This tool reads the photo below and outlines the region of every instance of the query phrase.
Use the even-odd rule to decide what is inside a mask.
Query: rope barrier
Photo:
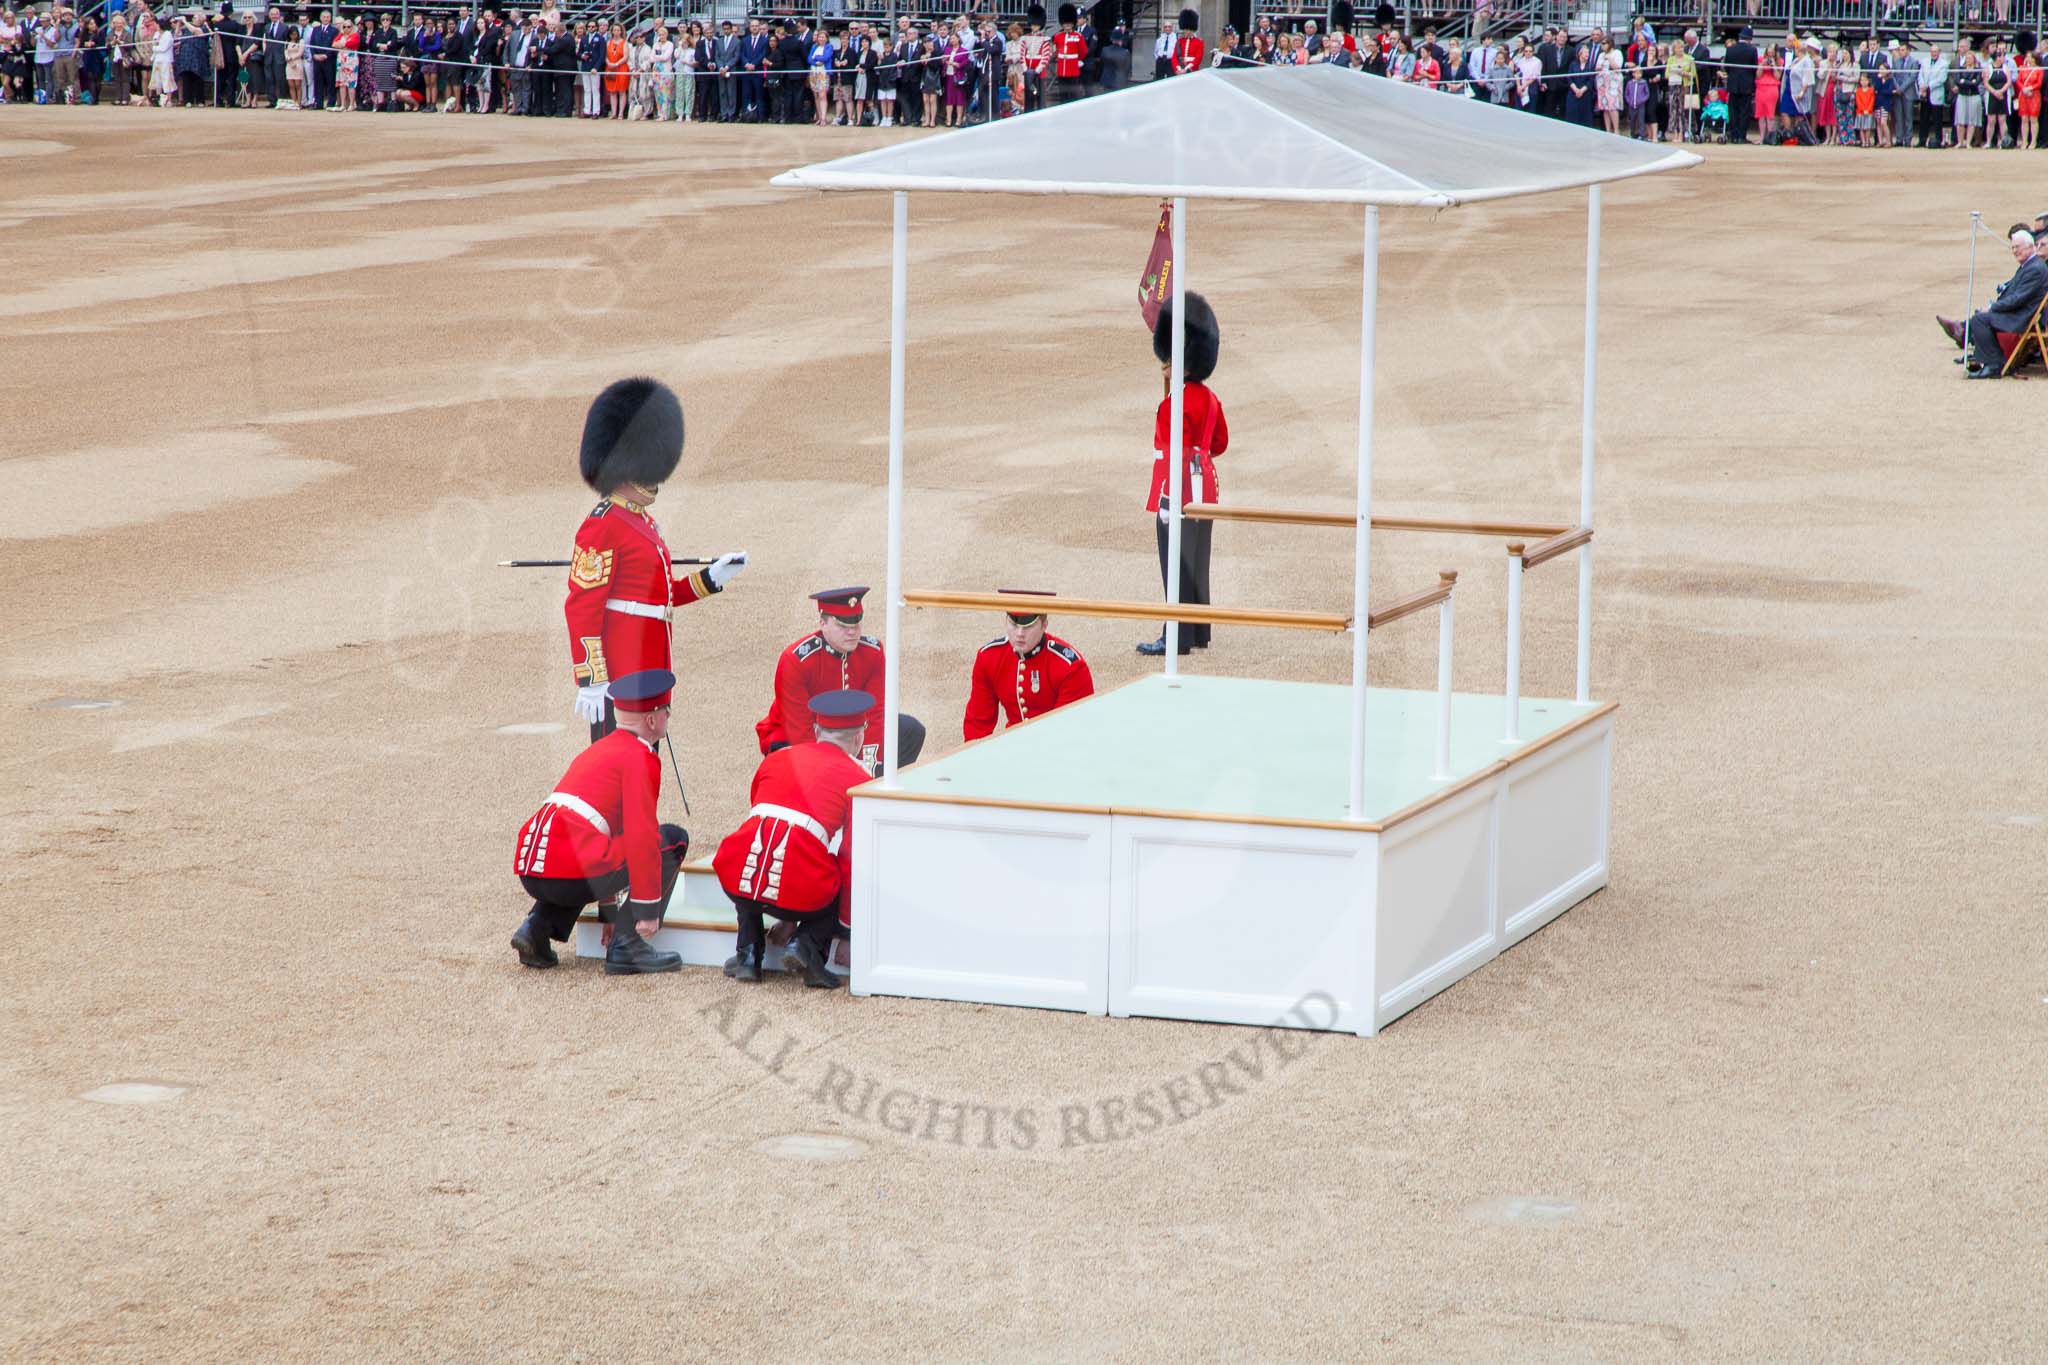
[[[567,69],[528,65],[522,66],[435,57],[399,52],[373,53],[368,47],[346,48],[330,44],[316,45],[303,39],[274,39],[264,35],[221,34],[211,28],[199,33],[174,34],[174,43],[202,37],[243,45],[273,44],[287,46],[296,41],[303,47],[305,60],[312,61],[317,52],[338,57],[351,51],[362,60],[410,60],[417,66],[455,67],[466,73],[497,72],[558,75],[621,75],[640,78],[674,77],[680,80],[686,73],[697,79],[807,78],[813,70],[824,69],[835,79],[864,74],[878,80],[885,73],[914,68],[920,73],[929,66],[945,64],[952,59],[947,51],[905,62],[879,62],[874,68],[835,65],[825,69],[807,64],[803,67],[766,67],[753,71],[698,67],[687,68],[679,62],[668,70],[634,69],[625,71],[587,70],[580,65]],[[1510,93],[1526,79],[1537,85],[1547,81],[1599,81],[1603,68],[1538,75],[1526,78],[1516,71],[1505,80]],[[1445,89],[1454,84],[1491,88],[1498,63],[1484,72],[1457,81],[1443,75],[1429,88],[1458,97],[1474,97],[1464,92]],[[1813,79],[1816,86],[1831,75],[1872,75],[1873,79],[1892,80],[1890,69],[1853,66],[1841,68],[1818,68]],[[1753,71],[1782,70],[1779,65],[1760,62],[1732,64],[1710,58],[1703,62],[1694,57],[1695,69],[1706,68],[1714,71],[1747,70]],[[990,78],[995,64],[984,56],[985,48],[978,46],[968,50],[976,81]],[[1647,65],[1633,64],[1604,68],[1607,72],[1617,72],[1625,79],[1655,71],[1668,71],[1668,63],[1656,62]],[[1987,65],[1965,68],[1952,63],[1947,74],[1952,78],[1965,70],[1983,73],[1993,69]],[[1231,64],[1238,67],[1269,65],[1238,57]],[[531,30],[505,28],[507,44],[514,41],[517,34]],[[1504,49],[1506,44],[1484,43],[1469,50]],[[2001,69],[2017,70],[2010,55],[2000,63]],[[150,66],[150,60],[132,60],[127,64],[134,68]],[[1023,60],[1005,55],[1000,59],[1007,65],[1015,65]],[[1050,74],[1048,62],[1034,72],[1042,76]],[[77,56],[81,50],[74,44],[65,55]],[[1915,62],[1915,75],[1926,70],[1925,64]],[[104,32],[100,35],[107,50],[112,46]],[[139,41],[131,37],[127,46],[139,48]],[[411,30],[392,29],[393,34],[407,35]],[[651,32],[643,22],[635,28]],[[828,31],[821,23],[813,32]],[[1511,99],[1503,107],[1516,107]],[[1511,71],[1514,64],[1512,57],[1507,64]]]

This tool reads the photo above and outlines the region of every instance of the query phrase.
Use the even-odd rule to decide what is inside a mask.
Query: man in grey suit
[[[260,56],[270,105],[274,107],[281,96],[289,93],[286,77],[287,26],[280,8],[273,6],[268,10],[268,19],[262,30],[263,41]]]
[[[720,33],[714,44],[713,63],[716,72],[718,117],[721,122],[731,122],[736,118],[738,110],[738,80],[734,73],[741,64],[741,42],[734,32],[732,20],[723,21]]]
[[[2006,361],[1997,341],[1998,332],[2017,333],[2026,327],[2048,293],[2048,261],[2039,254],[2034,234],[2026,224],[2015,224],[2009,231],[2011,250],[2019,268],[2011,279],[1998,287],[1992,307],[1974,313],[1966,325],[1938,316],[1937,321],[1958,347],[1967,344],[1967,377],[1973,379],[1998,379]]]

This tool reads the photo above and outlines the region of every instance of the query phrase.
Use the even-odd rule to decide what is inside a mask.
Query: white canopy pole
[[[1598,285],[1602,200],[1602,186],[1595,184],[1589,188],[1583,370],[1581,477],[1579,526],[1593,527],[1597,352],[1598,346]],[[1583,704],[1590,700],[1590,671],[1593,547],[1590,541],[1578,550],[1579,580],[1577,639],[1576,700]]]
[[[1365,218],[1361,337],[1359,367],[1359,423],[1357,456],[1352,669],[1353,710],[1350,761],[1349,817],[1354,820],[1363,819],[1366,754],[1367,671],[1369,636],[1369,601],[1377,282],[1379,258],[1379,207],[1368,206]]]
[[[1185,227],[1187,199],[1175,198],[1172,205],[1171,254],[1171,304],[1173,324],[1171,334],[1170,416],[1168,440],[1170,515],[1166,574],[1166,599],[1170,607],[1178,605],[1183,531],[1181,512],[1185,460],[1183,455],[1185,343],[1186,325],[1185,298]],[[1181,623],[1169,617],[1164,626],[1164,671],[1169,677],[1176,674]]]
[[[907,299],[907,192],[893,192],[889,424],[885,619],[883,781],[893,781],[899,764],[899,745],[902,567],[903,457],[905,406],[905,358]]]

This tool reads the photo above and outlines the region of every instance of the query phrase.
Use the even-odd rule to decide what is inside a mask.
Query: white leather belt
[[[550,804],[570,810],[585,818],[599,833],[609,838],[612,832],[606,819],[593,807],[581,798],[569,793],[554,792],[547,797],[544,804]]]
[[[836,856],[839,849],[843,830],[838,833],[829,833],[822,824],[806,813],[772,803],[755,804],[749,812],[750,816],[782,821],[803,829],[812,834],[826,849],[828,853]]]
[[[669,620],[670,608],[663,605],[612,598],[606,601],[607,610],[653,619]]]

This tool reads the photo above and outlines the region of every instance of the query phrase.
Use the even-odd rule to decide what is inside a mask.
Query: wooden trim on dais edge
[[[1607,701],[1585,714],[1520,748],[1485,768],[1383,818],[1380,823],[1380,829],[1389,830],[1424,813],[1482,780],[1500,774],[1545,748],[1609,716],[1620,707],[1619,701]]]
[[[1383,831],[1388,831],[1463,793],[1478,784],[1496,777],[1509,766],[1509,759],[1497,760],[1483,768],[1381,819],[1378,826]]]
[[[901,800],[986,808],[1111,816],[1122,816],[1291,828],[1324,829],[1357,833],[1383,833],[1496,776],[1547,747],[1615,713],[1621,703],[1608,701],[1540,738],[1433,793],[1376,821],[1264,816],[1242,813],[1201,812],[1144,807],[1127,807],[1026,801],[1012,798],[984,797],[884,788],[872,783],[853,789],[852,794],[873,799]]]
[[[1597,704],[1592,711],[1530,742],[1507,757],[1506,762],[1512,764],[1527,758],[1611,714],[1620,707],[1618,700]]]
[[[882,787],[874,783],[852,789],[851,795],[864,798],[948,804],[989,808],[1098,815],[1110,815],[1116,813],[1111,807],[1103,806],[1028,801],[1006,798],[957,795]]]

